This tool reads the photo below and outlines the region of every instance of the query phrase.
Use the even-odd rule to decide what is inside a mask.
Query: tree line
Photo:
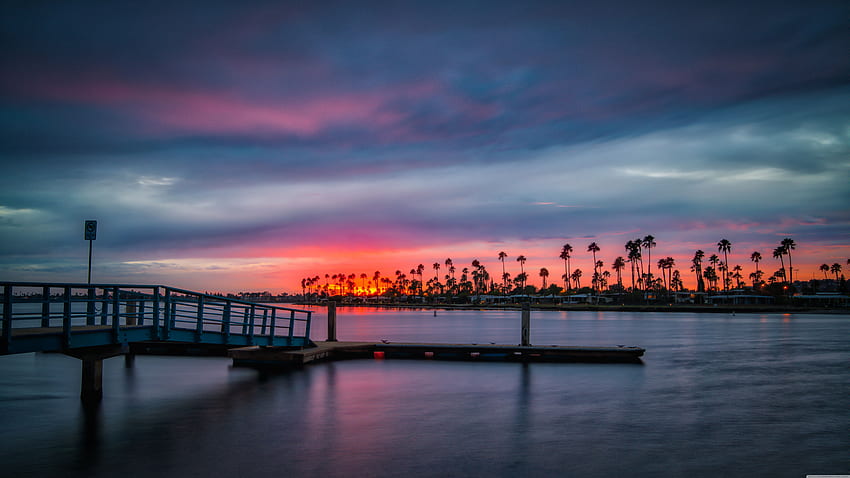
[[[373,273],[327,273],[301,279],[302,293],[306,295],[337,296],[341,295],[424,296],[465,296],[487,294],[516,295],[529,294],[558,295],[580,293],[636,293],[653,292],[661,294],[684,290],[683,277],[673,257],[659,257],[654,264],[651,256],[658,245],[653,235],[627,241],[624,245],[624,254],[616,256],[607,268],[605,262],[596,255],[602,251],[597,242],[591,242],[585,249],[591,256],[593,269],[586,274],[579,268],[572,269],[571,262],[576,252],[571,243],[564,244],[558,256],[564,263],[564,271],[559,284],[549,280],[551,274],[548,268],[542,266],[536,273],[542,280],[542,288],[528,284],[529,273],[526,269],[527,258],[521,254],[514,259],[519,266],[519,273],[514,275],[507,270],[506,263],[510,258],[506,252],[500,250],[495,256],[501,264],[500,271],[492,273],[478,258],[459,268],[451,258],[427,266],[419,264],[406,271],[399,269],[386,276],[380,270]],[[779,268],[767,275],[761,266],[764,257],[761,251],[753,251],[749,257],[755,268],[745,277],[741,264],[730,265],[728,257],[733,244],[725,238],[716,243],[717,251],[706,258],[706,251],[696,250],[690,262],[689,271],[694,274],[697,292],[717,292],[748,287],[758,290],[768,287],[782,286],[785,290],[794,280],[793,275],[792,252],[798,247],[792,238],[784,238],[772,252],[772,258],[779,261]],[[823,263],[819,268],[826,280],[830,272],[838,282],[842,266],[837,263],[830,266]],[[589,281],[582,285],[582,277]]]

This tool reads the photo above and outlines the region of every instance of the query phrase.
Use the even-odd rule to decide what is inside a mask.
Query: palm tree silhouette
[[[573,252],[573,247],[568,243],[562,247],[561,252],[559,256],[564,261],[565,265],[565,274],[564,278],[565,284],[565,288],[569,293],[570,287],[569,273],[571,253]]]
[[[696,250],[694,256],[692,260],[692,265],[691,270],[696,273],[697,285],[697,292],[705,292],[705,287],[702,269],[702,260],[705,254],[703,250]]]
[[[772,253],[773,258],[779,258],[781,262],[781,269],[783,272],[783,278],[784,276],[784,269],[785,271],[784,263],[784,259],[783,257],[785,252],[783,247],[779,246],[773,250],[773,255]]]
[[[635,276],[637,268],[641,259],[641,240],[630,240],[625,245],[625,249],[628,253],[628,259],[631,265],[631,275],[632,291],[636,290]],[[638,268],[638,277],[640,277],[640,271]]]
[[[831,270],[835,275],[835,280],[839,282],[839,275],[842,269],[842,268],[841,264],[837,263],[832,264],[830,271]]]
[[[622,283],[621,272],[625,265],[625,261],[622,256],[618,256],[614,261],[612,265],[612,269],[616,271],[617,277],[617,282],[619,287],[622,288]]]
[[[539,274],[543,281],[543,284],[542,289],[546,289],[547,285],[547,279],[549,275],[549,273],[548,269],[544,267],[540,269]]]
[[[577,268],[571,275],[572,280],[575,282],[577,290],[581,288],[580,283],[580,279],[582,275],[582,271],[581,270]]]
[[[750,257],[752,262],[754,262],[756,267],[756,275],[760,277],[759,270],[759,263],[762,259],[762,256],[760,252],[756,251],[754,251],[751,255]],[[754,287],[756,287],[755,284],[754,282]]]
[[[595,287],[597,274],[597,269],[596,252],[600,251],[600,249],[596,242],[591,242],[588,246],[587,251],[592,253],[593,257],[594,272],[593,277],[594,278],[593,283]]]
[[[652,265],[651,258],[651,248],[656,246],[655,238],[651,235],[646,235],[641,241],[642,246],[646,249],[647,253],[648,264],[647,271],[647,276],[648,282],[652,283],[652,279],[651,266]]]
[[[787,254],[789,258],[789,282],[793,285],[793,268],[791,256],[791,250],[795,250],[796,246],[795,241],[790,238],[784,238],[781,242],[782,247],[784,248],[785,254]]]
[[[728,254],[731,250],[731,242],[726,239],[722,239],[717,243],[718,251],[724,252],[724,264],[726,264],[728,270]],[[724,269],[723,279],[724,285],[724,290],[728,290],[728,285],[726,281],[726,273]]]
[[[823,272],[824,276],[824,279],[828,279],[827,274],[830,270],[830,266],[828,264],[824,263],[819,266],[819,270]]]
[[[524,268],[523,266],[527,259],[524,255],[521,255],[516,258],[516,261],[520,263],[521,269],[521,276],[523,277],[522,288],[526,287],[525,286],[525,277]]]
[[[508,255],[503,251],[501,251],[498,255],[498,259],[500,260],[502,264],[503,274],[502,273],[503,281],[503,287],[507,289],[507,282],[505,278],[506,277],[505,264],[504,262]]]

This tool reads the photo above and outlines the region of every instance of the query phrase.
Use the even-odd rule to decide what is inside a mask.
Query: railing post
[[[171,297],[171,290],[168,288],[165,289],[164,306],[164,314],[162,327],[161,332],[162,339],[168,340],[170,334],[170,330],[172,321],[171,314],[172,316]]]
[[[145,319],[145,307],[146,301],[147,300],[143,299],[138,301],[138,306],[137,325],[141,326],[144,325]]]
[[[42,295],[43,299],[42,308],[41,327],[45,328],[50,327],[50,287],[45,286],[42,291]]]
[[[71,287],[64,287],[64,294],[63,317],[63,347],[68,348],[70,347],[71,339]]]
[[[248,338],[248,344],[253,345],[254,332],[255,316],[255,306],[251,304],[250,311],[249,327]]]
[[[3,352],[8,353],[10,345],[12,333],[12,301],[13,285],[4,285],[3,308],[3,322],[2,326],[3,336]]]
[[[113,338],[113,342],[118,343],[120,320],[120,312],[119,291],[118,287],[113,287],[113,321],[112,326]]]
[[[96,325],[95,310],[95,288],[88,288],[86,310],[86,325]]]
[[[271,311],[270,326],[268,340],[268,345],[273,345],[274,341],[276,322],[276,309],[272,309]]]
[[[295,310],[291,311],[290,310],[289,328],[288,337],[290,345],[294,336],[295,320]]]
[[[310,335],[311,321],[312,311],[308,312],[307,311],[307,316],[305,330],[305,341],[309,341],[310,339]]]
[[[155,287],[153,291],[152,317],[153,323],[153,337],[156,339],[160,339],[160,311],[159,307],[160,297],[160,292],[159,287]]]
[[[267,323],[269,309],[265,308],[264,307],[263,312],[261,330],[261,335],[266,335]],[[272,314],[274,310],[272,308]]]
[[[125,304],[125,325],[127,326],[136,325],[137,321],[137,314],[136,301],[132,300],[127,300]]]
[[[101,325],[108,325],[108,316],[109,300],[107,294],[107,289],[103,287],[102,292],[102,297],[101,320]]]
[[[231,309],[231,301],[227,300],[225,303],[222,323],[222,327],[221,331],[224,335],[224,343],[227,343],[229,340],[230,331]]]
[[[204,301],[204,297],[199,295],[197,306],[197,313],[196,336],[196,342],[201,342],[203,331],[203,321]]]

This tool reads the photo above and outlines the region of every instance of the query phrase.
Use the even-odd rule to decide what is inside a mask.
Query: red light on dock
[[[373,354],[374,359],[384,359],[385,357],[385,352],[383,351],[374,351]]]
[[[423,353],[426,358],[433,358],[434,356],[434,352],[430,351],[427,351]]]

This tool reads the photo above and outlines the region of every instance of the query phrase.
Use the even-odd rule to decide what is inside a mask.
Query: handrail
[[[162,340],[229,345],[307,345],[310,341],[309,336],[312,311],[213,295],[164,285],[53,283],[0,281],[3,292],[0,353],[15,353],[20,350],[29,351],[37,345],[21,345],[26,339],[18,337],[26,333],[30,342],[36,342],[34,335],[61,334],[61,349],[86,346],[120,344],[143,340]],[[53,350],[58,346],[45,337],[41,350]],[[15,289],[35,289],[31,295],[14,295]],[[107,329],[109,333],[95,340],[93,336]],[[288,311],[290,320],[281,320]],[[60,312],[53,304],[62,304]]]

